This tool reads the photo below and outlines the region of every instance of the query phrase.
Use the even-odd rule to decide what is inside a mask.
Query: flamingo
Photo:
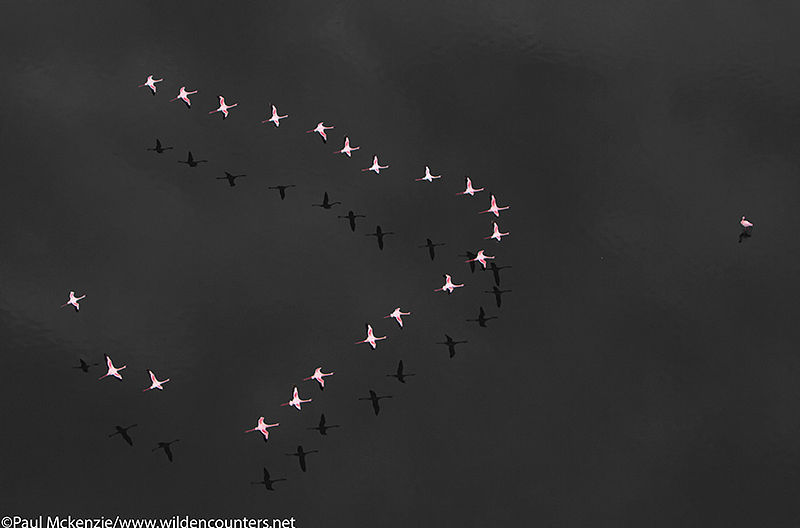
[[[384,316],[384,318],[388,318],[392,317],[396,320],[401,328],[403,328],[403,321],[401,316],[408,315],[412,314],[409,312],[402,312],[398,306],[391,314]]]
[[[397,378],[400,383],[405,383],[405,377],[413,376],[416,374],[406,374],[403,372],[404,368],[402,359],[400,360],[398,365],[396,374],[385,375],[388,377],[393,377]]]
[[[344,216],[339,215],[338,218],[345,218],[349,219],[351,229],[354,233],[356,225],[355,223],[355,219],[360,217],[362,218],[366,218],[366,216],[364,215],[355,215],[351,209],[348,213],[348,215]]]
[[[456,195],[460,195],[469,194],[474,197],[474,193],[479,192],[484,190],[484,188],[477,189],[473,188],[471,180],[469,177],[465,177],[466,181],[466,187],[465,191],[456,193]]]
[[[245,174],[239,175],[232,175],[224,170],[226,176],[222,177],[218,177],[215,179],[227,179],[231,187],[235,186],[235,184],[234,180],[239,177],[246,177],[246,175]]]
[[[76,297],[73,291],[70,291],[69,298],[68,302],[63,304],[62,308],[68,305],[72,305],[75,309],[77,311],[79,311],[79,305],[78,301],[84,298],[87,295],[84,295],[80,297]]]
[[[347,155],[349,157],[351,157],[351,152],[360,149],[360,147],[351,147],[349,142],[349,138],[345,135],[344,142],[344,148],[341,150],[336,151],[333,153],[343,153]]]
[[[485,312],[481,305],[480,309],[478,319],[467,319],[467,321],[474,321],[478,322],[479,326],[486,327],[486,322],[489,320],[498,318],[496,316],[486,317]]]
[[[501,285],[500,284],[500,279],[499,270],[506,268],[511,268],[511,266],[497,266],[493,261],[489,266],[488,270],[492,271],[494,277],[494,281],[497,286]],[[481,271],[486,271],[487,269],[485,268]]]
[[[122,381],[122,377],[118,372],[126,368],[126,366],[118,367],[120,368],[115,368],[110,357],[104,354],[108,368],[108,372],[104,375],[98,379],[102,379],[108,376],[113,376]]]
[[[390,234],[395,234],[392,232],[383,232],[380,226],[381,225],[377,225],[375,233],[366,234],[366,236],[376,236],[379,248],[381,251],[384,248],[383,237]]]
[[[281,425],[279,423],[271,424],[266,424],[263,416],[259,418],[257,427],[244,431],[247,433],[256,431],[260,431],[264,438],[264,442],[268,442],[267,441],[269,437],[269,433],[267,429]]]
[[[323,202],[320,204],[312,204],[312,206],[317,206],[321,207],[325,209],[329,209],[333,207],[332,206],[337,204],[341,204],[342,203],[337,201],[335,202],[331,202],[329,201],[329,197],[327,192],[324,192]]]
[[[184,163],[188,165],[190,167],[196,167],[199,163],[203,162],[207,162],[207,160],[194,160],[191,151],[189,151],[187,161],[183,161],[179,160],[178,163]]]
[[[745,216],[742,216],[740,223],[742,225],[743,229],[748,230],[753,227],[753,223],[747,220]]]
[[[288,188],[294,187],[297,186],[293,184],[291,185],[281,185],[268,187],[268,189],[275,189],[279,190],[279,192],[281,200],[284,200],[286,195],[284,191]]]
[[[492,236],[484,237],[484,239],[496,239],[497,242],[500,242],[502,237],[510,234],[506,231],[505,233],[501,232],[496,222],[493,222],[493,232]]]
[[[449,335],[445,334],[446,340],[445,342],[436,342],[436,344],[440,344],[447,345],[449,350],[449,355],[451,359],[455,356],[455,346],[458,344],[466,343],[469,341],[454,341]]]
[[[149,75],[146,82],[138,86],[141,87],[148,86],[152,91],[153,95],[157,94],[156,93],[156,88],[155,83],[163,81],[163,79],[164,78],[155,80],[152,75]]]
[[[171,102],[179,99],[183,100],[187,107],[191,109],[191,102],[188,96],[194,94],[198,92],[197,90],[189,92],[185,90],[185,86],[181,86],[179,95],[169,101]]]
[[[373,390],[369,390],[370,396],[369,398],[357,398],[360,400],[371,400],[372,402],[374,412],[376,416],[379,414],[380,409],[378,401],[384,398],[392,398],[392,395],[378,396]]]
[[[362,171],[367,171],[371,170],[378,174],[379,174],[381,169],[386,169],[390,167],[388,166],[380,166],[378,163],[378,157],[376,154],[373,159],[373,163],[372,166],[368,168],[362,169]]]
[[[476,261],[477,261],[481,263],[484,269],[486,268],[487,262],[486,264],[487,259],[493,259],[496,257],[492,256],[487,256],[484,254],[484,250],[479,250],[478,254],[472,259],[469,260],[465,262]]]
[[[155,451],[158,449],[164,449],[165,452],[170,462],[174,461],[173,460],[173,456],[172,452],[170,448],[170,444],[175,443],[181,439],[177,439],[170,442],[158,442],[158,446],[157,446],[150,451]]]
[[[267,120],[263,120],[262,123],[273,122],[274,122],[275,126],[278,128],[280,119],[282,119],[288,117],[288,115],[280,116],[279,116],[276,108],[275,105],[271,105],[272,114],[271,118]]]
[[[219,95],[219,101],[220,105],[218,109],[210,111],[209,114],[212,114],[218,112],[223,112],[223,120],[228,117],[228,109],[238,106],[238,102],[232,105],[227,105],[223,96]]]
[[[329,127],[324,126],[323,122],[319,122],[317,126],[313,129],[305,132],[308,133],[317,132],[321,136],[323,143],[327,143],[327,136],[325,130],[333,129],[333,126]]]
[[[319,430],[321,435],[327,435],[327,429],[333,428],[340,427],[339,425],[329,425],[331,426],[326,425],[326,421],[324,413],[322,413],[320,419],[318,427],[308,428],[307,429]]]
[[[491,207],[484,211],[480,211],[479,214],[490,212],[494,214],[496,217],[500,217],[499,212],[502,210],[506,210],[510,208],[509,206],[503,207],[498,207],[496,203],[496,198],[492,193],[491,198]]]
[[[263,467],[263,473],[264,479],[261,481],[251,482],[251,484],[264,484],[267,490],[274,491],[272,484],[279,481],[288,481],[284,478],[278,479],[271,479],[268,471],[266,467]]]
[[[149,148],[146,150],[151,151],[155,151],[160,154],[161,153],[162,153],[166,150],[173,149],[173,147],[162,147],[162,145],[159,139],[157,137],[156,142],[156,147],[154,148]]]
[[[415,179],[415,181],[426,181],[431,182],[435,179],[441,178],[441,175],[432,175],[428,166],[425,166],[425,175],[424,177]]]
[[[148,370],[151,380],[151,386],[143,390],[143,392],[148,390],[155,389],[163,390],[163,383],[170,381],[170,379],[162,380],[164,381],[159,381],[151,370]]]
[[[293,386],[293,398],[289,401],[285,403],[281,404],[281,406],[293,406],[300,410],[301,410],[301,404],[306,403],[312,401],[312,399],[303,400],[299,398],[297,386]]]
[[[374,337],[372,326],[366,323],[367,333],[367,338],[364,340],[356,342],[355,344],[369,343],[372,348],[376,350],[376,341],[386,339],[386,336],[380,337]]]
[[[484,292],[487,293],[491,293],[495,295],[497,307],[501,307],[501,297],[502,293],[512,292],[511,291],[513,290],[500,290],[497,286],[493,286],[493,290],[487,291]]]
[[[77,369],[81,369],[84,373],[88,373],[88,371],[89,367],[99,365],[99,363],[88,364],[81,358],[79,358],[80,364],[81,365],[77,366],[71,367]]]
[[[447,274],[444,274],[446,281],[443,287],[433,290],[436,291],[447,291],[448,294],[451,294],[455,288],[464,286],[464,284],[456,284],[452,283],[451,275]]]
[[[134,424],[123,429],[120,425],[115,426],[116,432],[109,435],[109,437],[116,436],[114,435],[120,434],[125,441],[131,446],[133,446],[132,438],[128,435],[127,430],[133,427],[137,426],[137,424]]]
[[[296,453],[285,454],[288,456],[298,456],[300,465],[302,471],[306,473],[306,467],[305,456],[312,453],[316,453],[319,451],[315,450],[305,452],[300,444],[298,445]]]
[[[334,374],[334,372],[328,373],[322,373],[322,366],[315,369],[315,373],[311,376],[303,379],[303,381],[314,379],[318,381],[321,390],[324,389],[324,377],[329,376]]]
[[[435,257],[435,249],[434,251],[435,246],[444,245],[446,244],[444,243],[433,243],[428,237],[426,240],[426,244],[421,246],[417,246],[420,248],[423,248],[427,247],[429,251],[430,259],[433,261]]]

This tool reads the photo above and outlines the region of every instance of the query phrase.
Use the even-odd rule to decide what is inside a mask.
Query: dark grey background
[[[0,11],[0,157],[2,162],[0,262],[1,410],[0,515],[290,517],[300,526],[796,526],[798,522],[798,243],[798,10],[795,2],[630,1],[344,2],[6,2]],[[503,306],[494,306],[490,273],[471,272],[459,254],[484,248],[502,266]],[[100,362],[104,352],[125,368],[122,382],[73,369],[79,357]],[[499,244],[489,239],[492,218],[481,214],[492,191],[509,209],[497,221],[509,235]],[[258,433],[242,434],[261,417],[281,423],[265,445]],[[272,493],[248,483],[261,477],[261,466],[286,479]],[[319,366],[335,371],[324,392],[303,379]],[[369,389],[393,395],[376,418],[364,398]],[[359,344],[366,321],[387,338],[374,350]],[[467,285],[450,296],[435,292],[445,272]],[[283,406],[296,382],[309,402],[300,412]],[[163,392],[148,391],[146,368],[171,379]],[[322,120],[335,126],[327,146],[307,131]],[[238,105],[224,123],[214,110],[219,93]],[[402,331],[384,316],[398,306],[413,312]],[[382,253],[366,235],[379,225],[392,232]],[[324,438],[312,430],[321,412],[340,427]],[[400,358],[415,375],[403,386],[389,377]],[[361,148],[351,159],[333,154],[346,134]],[[181,85],[197,90],[191,111],[173,98]],[[452,360],[441,344],[445,333],[466,341]],[[329,211],[311,207],[326,191],[345,204]],[[72,290],[85,295],[80,313],[60,307]],[[176,437],[174,463],[150,449]],[[210,161],[194,169],[175,163],[189,151]],[[752,238],[738,244],[740,216],[755,222]],[[459,197],[465,174],[488,191]],[[481,305],[498,318],[482,328],[471,322]],[[302,474],[290,451],[316,449]],[[367,214],[354,234],[336,214]],[[421,246],[427,238],[445,243],[432,263]],[[109,433],[132,422],[133,448]],[[268,122],[270,103],[289,115],[278,129]],[[164,78],[155,97],[140,85],[149,74]],[[391,167],[379,175],[364,171],[374,154]],[[233,188],[215,179],[225,172],[248,174]],[[427,164],[442,180],[416,183]],[[268,186],[294,184],[283,201]],[[157,138],[175,150],[148,153]]]

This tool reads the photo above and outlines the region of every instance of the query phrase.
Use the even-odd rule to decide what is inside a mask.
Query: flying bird
[[[289,401],[285,403],[281,404],[281,406],[293,406],[299,410],[301,410],[301,404],[306,403],[312,401],[312,399],[303,400],[299,398],[297,386],[293,386],[293,398]]]
[[[476,261],[477,261],[481,263],[484,269],[486,268],[487,264],[487,259],[493,259],[496,257],[492,256],[487,256],[484,254],[484,250],[479,250],[478,254],[472,259],[471,259],[465,262]]]
[[[485,312],[481,305],[480,309],[478,319],[466,319],[470,322],[474,321],[478,322],[479,326],[486,327],[486,322],[489,320],[499,318],[495,316],[490,317],[486,317]]]
[[[351,157],[351,152],[352,152],[361,148],[359,147],[351,147],[349,142],[349,138],[345,135],[344,142],[344,146],[342,150],[335,151],[334,153],[343,153],[347,155],[349,157]]]
[[[297,186],[293,184],[291,185],[281,185],[268,187],[268,189],[275,189],[279,190],[279,192],[281,200],[284,200],[286,196],[285,191],[288,187],[289,188]]]
[[[374,337],[372,326],[366,323],[367,333],[367,338],[364,340],[356,342],[355,344],[369,343],[372,348],[376,350],[376,341],[386,339],[386,336],[380,337]]]
[[[498,207],[496,203],[496,198],[492,193],[491,198],[491,207],[484,211],[480,211],[479,214],[481,214],[489,212],[493,213],[496,217],[500,217],[499,212],[511,208],[508,206],[502,207]]]
[[[223,96],[219,95],[219,101],[220,105],[218,109],[210,111],[209,114],[212,114],[218,112],[223,112],[223,120],[228,117],[228,109],[238,106],[238,102],[232,105],[227,105]]]
[[[455,346],[458,344],[466,343],[469,341],[454,341],[449,335],[445,334],[446,340],[445,342],[438,342],[435,344],[440,344],[447,345],[449,350],[449,358],[453,358],[455,354]]]
[[[116,432],[109,435],[109,437],[116,436],[114,435],[120,434],[125,441],[131,446],[133,446],[132,440],[127,432],[127,430],[131,428],[136,426],[138,424],[134,424],[125,428],[118,426],[120,425],[115,426]]]
[[[92,364],[88,364],[81,358],[79,358],[80,364],[79,366],[75,366],[71,368],[80,369],[85,373],[89,373],[88,372],[89,367],[99,365],[99,362],[94,363]]]
[[[362,171],[368,171],[372,170],[373,171],[377,174],[379,174],[381,169],[386,169],[390,167],[388,166],[380,166],[378,162],[378,157],[376,154],[373,159],[373,163],[372,166],[368,168],[362,169]]]
[[[351,229],[354,233],[356,227],[355,220],[357,218],[366,218],[366,216],[364,215],[355,215],[351,209],[348,213],[348,215],[344,216],[339,215],[338,218],[345,218],[349,219]]]
[[[443,287],[435,289],[434,291],[447,291],[448,294],[451,294],[456,288],[465,286],[462,284],[453,284],[450,274],[444,274],[446,281]]]
[[[279,423],[271,424],[266,424],[263,416],[259,418],[257,427],[244,431],[247,433],[257,431],[261,432],[263,436],[265,442],[267,442],[269,435],[268,428],[275,427],[280,425]]]
[[[400,383],[405,383],[405,378],[410,376],[414,376],[416,374],[404,374],[404,367],[403,362],[404,361],[400,360],[397,369],[396,374],[390,374],[385,376],[389,377],[393,377],[397,378]]]
[[[491,293],[495,295],[496,303],[498,308],[501,307],[501,297],[502,293],[512,292],[510,291],[512,290],[500,290],[497,286],[493,286],[493,290],[485,291],[485,293]]]
[[[402,312],[398,306],[391,314],[384,316],[384,318],[394,318],[397,322],[402,329],[403,327],[403,323],[402,316],[407,315],[411,315],[411,312]]]
[[[271,105],[272,114],[271,118],[267,120],[263,120],[262,123],[273,122],[277,128],[279,125],[279,120],[288,117],[288,115],[280,116],[275,106],[276,105]]]
[[[312,430],[318,430],[321,435],[327,435],[327,430],[331,428],[341,427],[338,425],[326,425],[326,421],[324,413],[320,416],[319,426],[311,428],[306,428]]]
[[[329,209],[333,207],[332,206],[337,204],[341,204],[342,203],[337,201],[335,202],[331,202],[329,201],[329,197],[327,192],[324,193],[323,202],[320,204],[312,204],[312,206],[317,206],[321,207],[325,209]]]
[[[183,161],[179,160],[178,163],[184,163],[188,165],[190,167],[196,167],[199,163],[206,162],[208,161],[206,160],[194,160],[191,151],[189,151],[187,161]]]
[[[465,191],[460,192],[456,193],[456,195],[460,195],[469,194],[474,197],[474,193],[479,192],[484,190],[484,188],[477,189],[473,188],[471,180],[469,177],[465,177],[466,183],[466,187]]]
[[[323,122],[319,122],[317,126],[313,129],[305,132],[308,133],[317,132],[321,136],[323,143],[327,143],[327,136],[325,130],[333,129],[333,126],[329,127],[324,126]]]
[[[315,373],[311,376],[303,379],[303,381],[309,380],[313,379],[318,381],[321,390],[323,390],[325,382],[323,378],[334,374],[334,372],[328,373],[322,373],[322,366],[315,369]]]
[[[79,311],[79,305],[78,301],[84,298],[87,295],[84,295],[80,297],[76,297],[73,291],[70,291],[69,296],[69,300],[61,306],[62,308],[68,306],[66,305],[71,305],[75,308],[76,312]]]
[[[158,449],[164,449],[165,452],[170,462],[174,461],[173,460],[173,455],[171,450],[169,446],[174,443],[181,439],[177,439],[170,442],[158,442],[158,446],[152,449],[151,451],[155,451]]]
[[[415,181],[426,181],[431,182],[435,179],[437,179],[441,178],[441,175],[432,175],[428,166],[425,166],[425,175],[424,177],[415,179]]]
[[[376,236],[378,244],[380,250],[383,250],[384,246],[383,237],[387,235],[394,234],[393,232],[383,232],[379,224],[376,228],[376,233],[370,233],[365,236]]]
[[[179,95],[169,101],[171,102],[179,99],[183,100],[187,107],[191,109],[191,102],[188,96],[197,93],[197,90],[189,92],[185,90],[185,85],[180,88]]]
[[[118,367],[120,368],[115,368],[110,357],[104,354],[108,368],[108,372],[104,375],[98,379],[102,379],[108,376],[113,376],[122,381],[122,377],[118,372],[126,368],[126,366]]]
[[[156,147],[154,148],[149,148],[146,150],[151,151],[155,151],[160,154],[161,153],[162,153],[166,150],[173,149],[173,147],[163,147],[159,139],[157,137],[156,142]]]
[[[246,177],[246,175],[245,174],[237,175],[232,175],[229,173],[224,171],[226,175],[226,176],[222,177],[218,177],[215,179],[227,179],[231,187],[235,186],[235,184],[234,180],[239,177]]]
[[[317,450],[308,451],[304,451],[301,445],[298,445],[297,450],[295,453],[286,454],[286,456],[297,456],[299,459],[300,467],[303,472],[306,472],[306,464],[305,459],[306,455],[313,453],[317,453]]]
[[[360,400],[371,400],[374,412],[376,416],[379,414],[380,410],[379,404],[379,400],[385,398],[392,398],[392,395],[378,396],[373,390],[369,390],[370,396],[369,398],[357,398]]]
[[[163,79],[164,78],[155,80],[152,75],[149,75],[146,82],[138,86],[141,87],[148,86],[152,91],[153,95],[157,94],[156,93],[156,88],[155,83],[163,81]]]
[[[444,245],[446,244],[444,243],[433,243],[428,237],[426,240],[426,244],[421,246],[417,246],[420,248],[425,248],[427,247],[429,251],[430,259],[433,261],[435,258],[435,249],[434,251],[435,246]]]
[[[496,222],[493,222],[493,232],[492,236],[484,237],[484,239],[496,239],[497,242],[500,242],[502,237],[510,234],[506,231],[505,233],[501,232]]]
[[[268,491],[274,491],[272,484],[279,481],[284,481],[288,480],[284,478],[278,479],[271,479],[270,475],[266,467],[263,467],[263,475],[264,479],[261,481],[251,482],[251,484],[264,484]]]
[[[148,370],[149,375],[151,380],[151,386],[142,391],[148,391],[152,389],[156,389],[163,390],[163,384],[171,380],[170,379],[162,380],[164,381],[159,381],[151,370]]]

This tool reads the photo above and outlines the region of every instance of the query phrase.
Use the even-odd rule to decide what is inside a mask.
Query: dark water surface
[[[796,2],[726,2],[314,2],[258,1],[210,5],[180,2],[8,2],[0,10],[0,158],[3,170],[0,215],[0,332],[4,345],[0,392],[0,516],[158,517],[295,517],[298,528],[329,526],[796,526],[800,524],[798,315],[800,83]],[[501,267],[502,308],[494,303],[491,273],[471,272],[461,255],[483,249]],[[102,362],[104,352],[125,368],[122,382],[72,368],[80,358]],[[509,237],[490,241],[489,193],[510,208],[496,220]],[[252,429],[260,416],[279,425],[265,444]],[[308,403],[300,411],[282,406],[296,382]],[[374,350],[359,344],[367,321],[384,340]],[[365,398],[370,390],[390,395],[376,418]],[[437,292],[444,272],[465,285],[450,296]],[[170,380],[163,392],[148,391],[147,368]],[[253,485],[265,465],[276,479],[275,493]],[[309,377],[317,366],[334,372],[322,393]],[[79,312],[59,308],[71,290],[86,295]],[[335,126],[326,145],[307,131],[321,121]],[[214,113],[219,93],[236,106],[226,121]],[[360,148],[351,159],[335,154],[346,134]],[[400,358],[413,376],[404,385],[389,377]],[[195,93],[191,110],[171,99],[183,85]],[[304,474],[291,454],[299,444],[312,451]],[[465,341],[451,360],[441,344],[446,334]],[[386,315],[398,306],[411,313],[402,331]],[[268,122],[270,103],[289,116],[278,129]],[[109,433],[132,423],[133,448]],[[461,197],[464,174],[487,191]],[[391,232],[381,252],[371,236],[376,224]],[[175,438],[173,463],[152,447]],[[323,411],[333,428],[325,437],[312,430]],[[141,84],[150,74],[163,79],[154,98]],[[753,236],[739,241],[741,215],[754,222]],[[207,162],[193,169],[178,163],[190,151]],[[471,322],[482,305],[492,319],[484,329]],[[376,153],[389,170],[362,173]],[[420,244],[444,241],[432,263]],[[366,214],[352,233],[341,214]],[[343,205],[317,209],[325,190]],[[416,183],[427,164],[440,180]],[[157,137],[173,151],[149,153]],[[223,173],[248,174],[230,188]],[[284,201],[268,186],[291,185]]]

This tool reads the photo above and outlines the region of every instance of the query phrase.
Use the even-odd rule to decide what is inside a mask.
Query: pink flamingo
[[[73,291],[70,291],[69,297],[69,301],[61,306],[62,308],[68,305],[70,305],[74,306],[75,310],[79,312],[79,305],[78,301],[84,298],[87,295],[84,295],[80,297],[76,297]]]
[[[170,102],[179,99],[183,100],[187,106],[187,107],[191,108],[191,102],[188,96],[194,94],[198,92],[197,90],[189,92],[185,90],[185,86],[181,86],[178,96],[170,100]]]
[[[325,130],[331,129],[335,128],[333,126],[329,127],[324,126],[323,122],[319,122],[317,126],[314,129],[306,131],[306,133],[310,133],[315,132],[319,133],[323,141],[323,143],[327,143],[327,136]]]
[[[108,368],[108,372],[104,375],[98,379],[102,379],[108,376],[113,376],[121,380],[122,380],[122,376],[118,372],[126,368],[126,366],[118,367],[120,368],[115,368],[110,357],[104,354]]]
[[[447,291],[449,294],[453,292],[455,288],[464,286],[464,284],[453,284],[450,274],[444,274],[446,281],[443,287],[433,291]]]
[[[380,166],[378,163],[378,156],[376,155],[373,160],[373,164],[372,166],[368,168],[362,169],[362,171],[367,171],[371,170],[378,174],[379,174],[381,169],[386,169],[390,167],[388,166]]]
[[[277,128],[279,125],[279,120],[288,117],[288,115],[280,116],[279,116],[276,108],[275,105],[271,105],[272,112],[272,116],[271,118],[267,120],[263,120],[262,123],[273,122]]]
[[[386,318],[393,317],[398,323],[401,328],[403,327],[403,323],[401,315],[402,316],[407,315],[411,315],[411,313],[409,312],[402,312],[400,308],[398,307],[390,314],[383,317]]]
[[[752,223],[745,219],[747,218],[744,216],[742,216],[740,223],[744,229],[748,229],[752,227],[753,227],[753,223]]]
[[[148,86],[152,91],[153,95],[157,94],[156,93],[156,88],[155,83],[163,81],[163,77],[162,79],[155,80],[152,75],[149,75],[146,82],[138,86],[141,87]]]
[[[471,180],[469,177],[465,177],[466,181],[466,187],[465,191],[457,193],[455,194],[460,195],[469,194],[473,197],[475,192],[479,192],[484,190],[484,188],[477,189],[473,188]]]
[[[263,416],[259,418],[257,427],[244,432],[247,433],[256,431],[260,431],[263,435],[265,443],[268,439],[269,435],[267,429],[272,427],[279,426],[279,423],[271,424],[266,424]]]
[[[487,265],[486,261],[488,260],[486,259],[493,259],[496,257],[492,256],[487,256],[484,254],[484,250],[480,250],[476,256],[475,258],[468,260],[464,262],[472,262],[477,261],[481,263],[484,269],[485,269]]]
[[[380,337],[375,337],[371,325],[366,324],[367,332],[367,338],[364,340],[356,342],[355,344],[368,343],[374,350],[376,347],[376,341],[386,339],[386,336]]]
[[[163,390],[163,383],[170,381],[170,379],[162,380],[164,381],[159,381],[151,370],[148,370],[152,383],[150,387],[143,389],[143,392],[148,390],[155,389]]]
[[[321,389],[324,388],[324,377],[329,376],[334,374],[334,372],[328,373],[322,373],[322,366],[315,369],[315,373],[311,376],[303,379],[303,381],[314,379],[318,381],[320,385]]]
[[[506,210],[510,208],[509,206],[503,207],[499,207],[497,206],[495,197],[492,193],[491,198],[491,207],[484,211],[479,212],[479,214],[490,212],[494,214],[497,217],[499,217],[499,212],[502,210]]]
[[[208,112],[211,114],[218,112],[223,112],[223,120],[228,117],[228,109],[238,106],[238,102],[232,105],[227,105],[223,96],[219,95],[219,101],[220,105],[218,109]]]
[[[293,386],[293,399],[288,402],[281,404],[281,406],[286,406],[288,405],[296,407],[299,410],[301,410],[301,403],[304,403],[312,401],[312,399],[303,400],[299,398],[297,386]]]
[[[428,166],[425,166],[425,175],[424,177],[415,179],[415,181],[426,181],[431,182],[435,179],[441,178],[441,175],[432,175]]]
[[[499,228],[496,222],[493,222],[493,232],[492,236],[484,237],[484,239],[496,239],[498,243],[499,242],[501,241],[502,236],[505,236],[510,234],[508,232],[502,233]],[[484,267],[485,269],[485,264]]]
[[[349,138],[346,136],[344,139],[344,148],[341,150],[336,151],[333,153],[343,153],[347,155],[349,157],[351,157],[351,152],[360,149],[360,147],[351,147],[349,142]]]

